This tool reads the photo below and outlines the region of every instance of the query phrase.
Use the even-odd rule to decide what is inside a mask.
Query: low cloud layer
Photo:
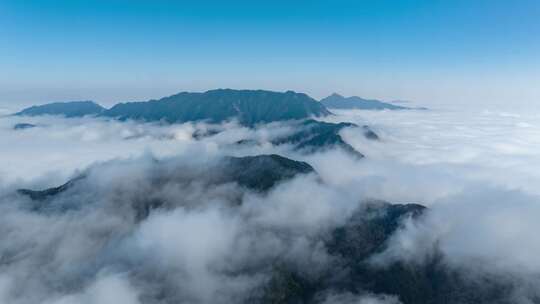
[[[539,194],[540,173],[537,169],[540,165],[538,154],[540,147],[540,115],[526,111],[516,112],[468,111],[466,109],[447,111],[357,111],[341,112],[337,111],[339,115],[329,117],[333,121],[349,121],[367,124],[384,138],[381,142],[366,141],[348,130],[343,131],[345,139],[368,156],[373,174],[390,177],[397,173],[401,176],[401,171],[409,171],[409,178],[399,178],[400,183],[406,183],[412,179],[420,178],[422,183],[428,182],[430,176],[435,176],[437,181],[463,186],[475,182],[488,183],[500,188],[514,189]]]
[[[268,141],[279,135],[292,132],[290,127],[279,124],[270,125],[266,128],[253,130],[240,126],[233,122],[221,125],[193,124],[189,123],[172,125],[148,124],[89,118],[77,118],[67,119],[51,116],[45,117],[7,117],[0,119],[0,132],[4,153],[0,170],[1,178],[6,182],[19,181],[29,181],[47,176],[46,180],[39,182],[44,186],[50,186],[60,182],[77,171],[85,168],[93,163],[118,158],[124,159],[149,154],[159,157],[178,156],[182,157],[257,154],[287,151],[287,146],[277,148],[271,146]],[[257,139],[262,143],[255,146],[241,146],[233,144],[242,139]],[[37,127],[18,130],[12,128],[18,123],[31,123]],[[219,131],[219,133],[209,138],[205,136]]]
[[[33,118],[10,117],[0,119],[3,152],[0,169],[0,302],[20,304],[33,303],[235,303],[256,301],[281,262],[303,272],[306,277],[324,276],[338,262],[321,241],[334,229],[344,224],[367,198],[422,203],[431,209],[419,219],[407,219],[389,241],[386,250],[369,260],[374,266],[383,268],[397,261],[413,265],[428,264],[434,254],[440,254],[445,264],[456,270],[465,269],[471,280],[499,279],[511,283],[513,303],[533,303],[540,298],[540,249],[536,233],[540,228],[536,218],[540,211],[540,155],[540,124],[537,116],[526,113],[423,111],[375,112],[349,111],[327,118],[332,121],[347,121],[370,125],[381,137],[380,141],[368,141],[357,128],[344,129],[341,134],[347,142],[367,157],[359,160],[339,149],[305,155],[286,146],[273,146],[270,139],[292,132],[290,124],[276,124],[249,130],[234,123],[217,126],[202,124],[161,125],[91,119]],[[310,163],[318,173],[298,176],[262,194],[228,182],[211,188],[199,183],[198,169],[229,155],[242,156],[275,153]],[[42,188],[59,185],[81,172],[88,176],[84,181],[55,200],[55,205],[72,208],[35,212],[29,198],[13,193],[16,187]],[[357,294],[328,290],[316,297],[320,303],[398,304],[401,300],[395,295],[364,293]],[[167,207],[154,210],[141,220],[130,207],[141,198],[165,200]],[[38,127],[13,131],[13,124],[28,121]],[[177,177],[156,185],[159,176],[170,176],[173,171]],[[255,144],[237,144],[246,139],[254,140]]]
[[[322,303],[325,304],[402,304],[396,297],[385,295],[371,295],[369,294],[360,296],[348,293],[343,293],[339,294],[329,294]]]
[[[320,276],[332,264],[332,259],[321,242],[321,236],[346,219],[359,204],[358,198],[349,197],[330,187],[323,186],[318,178],[312,174],[300,176],[290,182],[279,185],[266,194],[250,191],[233,183],[218,184],[211,187],[203,182],[209,175],[200,176],[204,163],[186,164],[186,159],[173,158],[155,163],[155,158],[146,157],[125,161],[113,161],[94,166],[85,172],[85,177],[56,198],[39,202],[49,206],[37,209],[29,198],[8,192],[1,199],[0,230],[2,234],[2,269],[0,297],[11,303],[112,303],[116,301],[128,303],[238,303],[262,297],[260,288],[270,280],[277,263],[284,263],[308,276]],[[164,202],[163,206],[141,216],[139,204],[147,204],[154,200]]]

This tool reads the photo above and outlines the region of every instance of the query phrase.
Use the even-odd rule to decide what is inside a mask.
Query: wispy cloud
[[[273,263],[279,261],[303,272],[306,277],[323,275],[335,260],[321,240],[330,231],[344,224],[366,198],[385,199],[394,202],[418,202],[431,208],[421,219],[405,221],[401,229],[391,238],[385,251],[371,260],[380,267],[399,261],[420,265],[437,250],[450,268],[468,270],[474,280],[488,276],[513,283],[514,298],[524,300],[537,297],[540,249],[536,238],[539,195],[537,186],[540,182],[538,150],[540,127],[536,116],[526,113],[410,111],[406,112],[344,112],[329,119],[370,125],[383,138],[379,142],[366,140],[360,129],[344,129],[341,135],[367,157],[359,160],[338,149],[306,155],[285,146],[272,146],[271,138],[292,132],[288,124],[275,124],[254,129],[243,128],[234,123],[216,126],[202,124],[160,125],[90,119],[32,118],[0,118],[3,148],[0,202],[0,249],[1,257],[0,300],[11,303],[155,303],[162,299],[202,303],[224,303],[241,302],[258,295],[271,276]],[[227,155],[253,155],[263,153],[277,153],[310,163],[319,174],[302,176],[281,184],[265,194],[256,193],[234,184],[222,184],[209,187],[201,182],[201,169]],[[76,171],[86,169],[87,178],[53,201],[59,206],[77,206],[64,212],[36,212],[29,208],[29,199],[12,192],[18,186],[48,186],[61,184]],[[399,299],[391,295],[351,294],[327,291],[317,298],[323,303],[399,303]],[[137,217],[134,208],[141,200],[159,200],[165,202],[164,208],[152,211],[144,218]],[[36,128],[14,131],[12,125],[23,120],[36,124]],[[195,131],[204,134],[207,129],[219,129],[219,134],[194,138]],[[242,139],[254,139],[258,144],[237,145]]]

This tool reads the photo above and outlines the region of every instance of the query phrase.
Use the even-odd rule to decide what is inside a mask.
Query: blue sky
[[[135,0],[85,1],[0,0],[0,105],[15,106],[59,100],[92,99],[105,104],[119,101],[138,100],[167,95],[186,90],[198,91],[221,87],[303,91],[317,98],[336,91],[342,94],[387,99],[408,99],[424,105],[451,103],[540,103],[540,0],[426,0],[242,1],[139,1]]]

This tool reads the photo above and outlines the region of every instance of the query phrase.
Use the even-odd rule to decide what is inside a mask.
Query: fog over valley
[[[540,303],[540,243],[538,239],[540,204],[540,115],[529,111],[470,110],[458,107],[427,109],[359,109],[327,108],[306,94],[291,92],[218,90],[201,93],[182,93],[155,101],[121,104],[105,110],[86,104],[63,104],[10,112],[0,118],[1,157],[0,162],[0,303],[30,304],[103,303],[316,303],[332,304],[463,303]]]

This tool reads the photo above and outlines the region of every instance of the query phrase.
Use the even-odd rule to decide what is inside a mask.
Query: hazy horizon
[[[416,100],[411,100],[403,98],[387,99],[361,95],[350,95],[335,91],[332,91],[326,95],[314,95],[304,91],[298,90],[292,90],[300,93],[304,93],[317,100],[321,99],[335,93],[342,95],[346,97],[353,96],[358,96],[367,99],[377,99],[386,102],[409,107],[426,107],[432,110],[460,111],[465,108],[471,110],[479,112],[484,111],[503,111],[515,113],[520,113],[540,110],[540,103],[518,102],[493,102],[477,100],[477,102],[471,103],[462,100],[458,101],[440,103],[432,102],[420,102]],[[288,89],[243,88],[216,87],[212,88],[196,90],[179,89],[174,91],[165,90],[151,94],[130,95],[126,97],[112,98],[104,98],[100,99],[86,97],[92,95],[68,95],[63,98],[49,98],[43,97],[32,100],[27,100],[17,103],[0,100],[0,115],[5,114],[13,113],[34,105],[41,105],[54,102],[89,101],[95,102],[107,108],[109,108],[118,103],[125,102],[147,101],[169,96],[182,92],[205,92],[209,90],[220,89],[251,90],[265,90],[281,92],[289,91]]]
[[[453,1],[449,3],[423,0],[407,1],[275,1],[268,3],[203,1],[195,3],[168,1],[108,1],[7,1],[0,2],[0,33],[3,37],[0,49],[0,107],[12,109],[54,101],[93,100],[106,106],[121,101],[144,100],[166,96],[182,91],[203,91],[216,88],[261,89],[304,92],[317,99],[336,92],[346,96],[354,95],[384,100],[410,100],[427,108],[457,104],[482,104],[491,107],[519,104],[523,107],[540,104],[540,17],[540,3],[531,0],[511,1]]]

